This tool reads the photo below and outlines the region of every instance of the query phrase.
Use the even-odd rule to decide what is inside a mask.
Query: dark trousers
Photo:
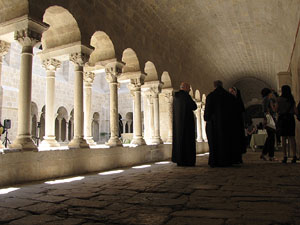
[[[265,156],[268,152],[269,156],[270,157],[274,157],[274,153],[275,147],[274,148],[275,142],[275,131],[267,128],[267,134],[268,136],[265,142],[263,149],[263,153]]]

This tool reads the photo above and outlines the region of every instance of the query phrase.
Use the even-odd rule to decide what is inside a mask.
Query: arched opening
[[[43,33],[42,42],[43,50],[54,48],[60,46],[78,42],[82,41],[81,40],[81,35],[76,20],[68,10],[62,7],[58,6],[50,6],[45,12],[43,18],[43,22],[44,22],[50,25],[49,29]]]
[[[114,46],[111,40],[107,34],[105,32],[101,31],[96,31],[91,38],[90,44],[93,48],[94,46],[94,50],[91,54],[89,59],[89,63],[92,67],[93,66],[98,62],[104,61],[115,58],[115,51]]]
[[[62,142],[66,141],[67,131],[67,121],[68,115],[67,111],[65,107],[62,106],[58,108],[57,112],[57,116],[55,122],[55,133],[56,139],[58,142]]]
[[[171,79],[168,72],[166,71],[164,71],[162,75],[161,80],[163,83],[163,87],[164,89],[168,88],[172,88],[172,84]]]
[[[133,114],[132,112],[128,112],[125,117],[126,117],[125,133],[133,133]]]
[[[69,141],[73,139],[74,134],[73,130],[74,132],[74,110],[73,108],[70,114],[70,115],[69,119],[70,117],[68,124],[68,139]]]
[[[45,106],[43,106],[42,111],[40,118],[40,131],[39,129],[40,136],[39,134],[40,140],[44,140],[43,139],[45,135]]]
[[[100,131],[99,122],[100,116],[98,112],[96,112],[93,114],[92,127],[92,133],[93,139],[95,142],[99,142],[100,138],[99,139]]]

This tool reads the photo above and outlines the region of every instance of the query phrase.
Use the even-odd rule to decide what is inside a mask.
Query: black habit
[[[197,110],[197,105],[192,99],[188,92],[181,90],[176,92],[174,96],[173,103],[173,134],[172,157],[172,161],[179,166],[194,166],[196,161],[196,154],[195,131],[195,126],[194,115],[193,110]]]
[[[221,87],[217,87],[216,89],[207,96],[206,100],[204,116],[204,120],[206,121],[206,130],[208,141],[210,154],[209,155],[209,160],[208,164],[212,167],[219,166],[230,166],[232,163],[232,146],[233,140],[231,132],[231,128],[233,119],[233,110],[235,102],[234,96],[232,95]]]
[[[245,109],[244,104],[240,95],[239,90],[238,91],[237,97],[235,97],[234,110],[233,114],[234,116],[232,123],[233,123],[232,129],[233,141],[233,163],[241,163],[242,161],[242,154],[246,153],[246,146],[247,148],[245,135],[244,120],[244,115]]]

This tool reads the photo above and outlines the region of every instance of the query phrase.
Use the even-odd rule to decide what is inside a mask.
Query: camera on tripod
[[[7,149],[7,145],[8,143],[11,144],[10,140],[8,138],[8,129],[12,128],[11,127],[11,120],[9,119],[5,119],[4,122],[4,126],[3,124],[4,129],[3,134],[5,131],[5,137],[3,143]]]

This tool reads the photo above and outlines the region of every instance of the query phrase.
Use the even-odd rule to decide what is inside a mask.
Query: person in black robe
[[[234,118],[232,122],[232,129],[231,129],[233,141],[232,155],[232,159],[234,164],[238,164],[243,163],[242,156],[242,154],[246,153],[246,149],[247,147],[245,135],[244,119],[244,115],[245,109],[243,101],[241,97],[240,90],[239,90],[235,87],[231,87],[230,89],[229,87],[229,92],[234,96],[233,117]]]
[[[232,95],[223,88],[222,82],[218,80],[214,82],[215,90],[208,95],[206,99],[205,109],[204,114],[204,119],[206,122],[206,131],[208,140],[209,148],[209,159],[208,164],[212,167],[217,167],[228,166],[232,165],[232,145],[233,141],[231,128],[233,119],[234,96]]]
[[[196,159],[195,126],[194,115],[193,110],[197,110],[197,106],[189,94],[190,89],[190,85],[186,83],[181,83],[180,87],[180,91],[175,92],[173,102],[173,133],[172,156],[172,162],[177,163],[178,166],[195,166]]]

